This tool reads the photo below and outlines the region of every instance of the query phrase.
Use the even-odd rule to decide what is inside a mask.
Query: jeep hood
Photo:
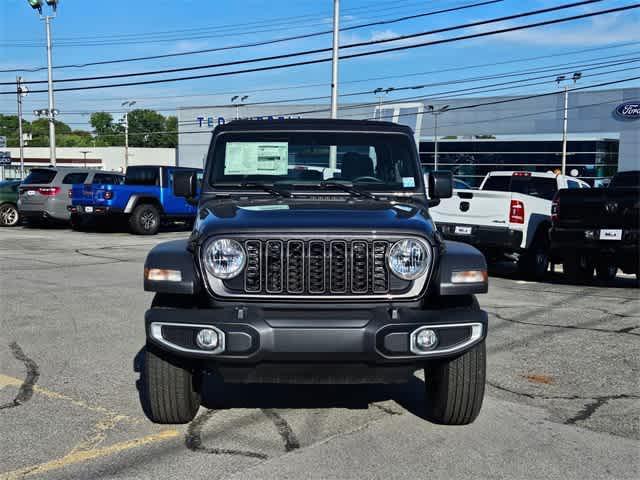
[[[240,233],[244,231],[259,232],[270,232],[277,230],[296,232],[307,231],[312,232],[343,231],[378,232],[382,230],[402,231],[425,235],[432,235],[435,229],[426,209],[412,202],[404,203],[364,199],[321,201],[309,201],[294,199],[268,199],[247,201],[219,200],[212,200],[200,206],[194,231],[194,235],[200,238],[219,233]]]

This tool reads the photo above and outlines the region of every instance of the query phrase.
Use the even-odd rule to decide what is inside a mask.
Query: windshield
[[[361,188],[373,190],[413,191],[422,184],[411,138],[401,134],[315,132],[252,132],[221,134],[216,140],[214,151],[209,153],[209,160],[213,165],[209,179],[211,185],[219,187],[241,185],[247,183],[277,184],[300,188],[317,186],[326,180],[356,184]]]
[[[640,172],[636,171],[631,171],[627,172],[620,172],[614,176],[610,184],[610,188],[631,187],[636,187],[640,186]]]

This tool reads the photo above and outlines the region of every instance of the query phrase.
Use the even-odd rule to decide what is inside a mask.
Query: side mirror
[[[451,172],[431,172],[428,179],[429,195],[429,199],[440,199],[451,198],[453,194],[453,177]]]
[[[197,177],[195,171],[182,171],[173,173],[173,192],[175,196],[190,199],[196,197],[197,193]]]

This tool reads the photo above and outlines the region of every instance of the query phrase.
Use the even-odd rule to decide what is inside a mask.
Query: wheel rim
[[[157,218],[153,211],[149,210],[145,210],[142,214],[140,218],[142,226],[144,230],[149,231],[155,228],[157,223]]]
[[[16,224],[18,220],[18,212],[16,208],[11,206],[5,206],[0,209],[0,222],[5,226],[12,226]]]

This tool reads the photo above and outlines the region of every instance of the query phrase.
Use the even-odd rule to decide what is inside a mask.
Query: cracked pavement
[[[544,283],[520,282],[504,265],[491,275],[489,294],[478,298],[490,317],[488,344],[488,386],[481,417],[470,427],[442,427],[422,420],[423,383],[418,376],[407,385],[308,386],[232,385],[221,389],[214,381],[207,382],[207,401],[192,424],[184,426],[152,425],[139,408],[134,360],[144,341],[143,314],[153,296],[142,291],[142,266],[146,252],[158,242],[186,236],[186,232],[166,232],[151,239],[120,233],[78,233],[66,229],[0,229],[0,433],[0,480],[24,478],[42,479],[301,478],[486,478],[631,479],[640,477],[640,291],[635,280],[622,275],[609,284],[582,286],[565,284],[557,273]]]

